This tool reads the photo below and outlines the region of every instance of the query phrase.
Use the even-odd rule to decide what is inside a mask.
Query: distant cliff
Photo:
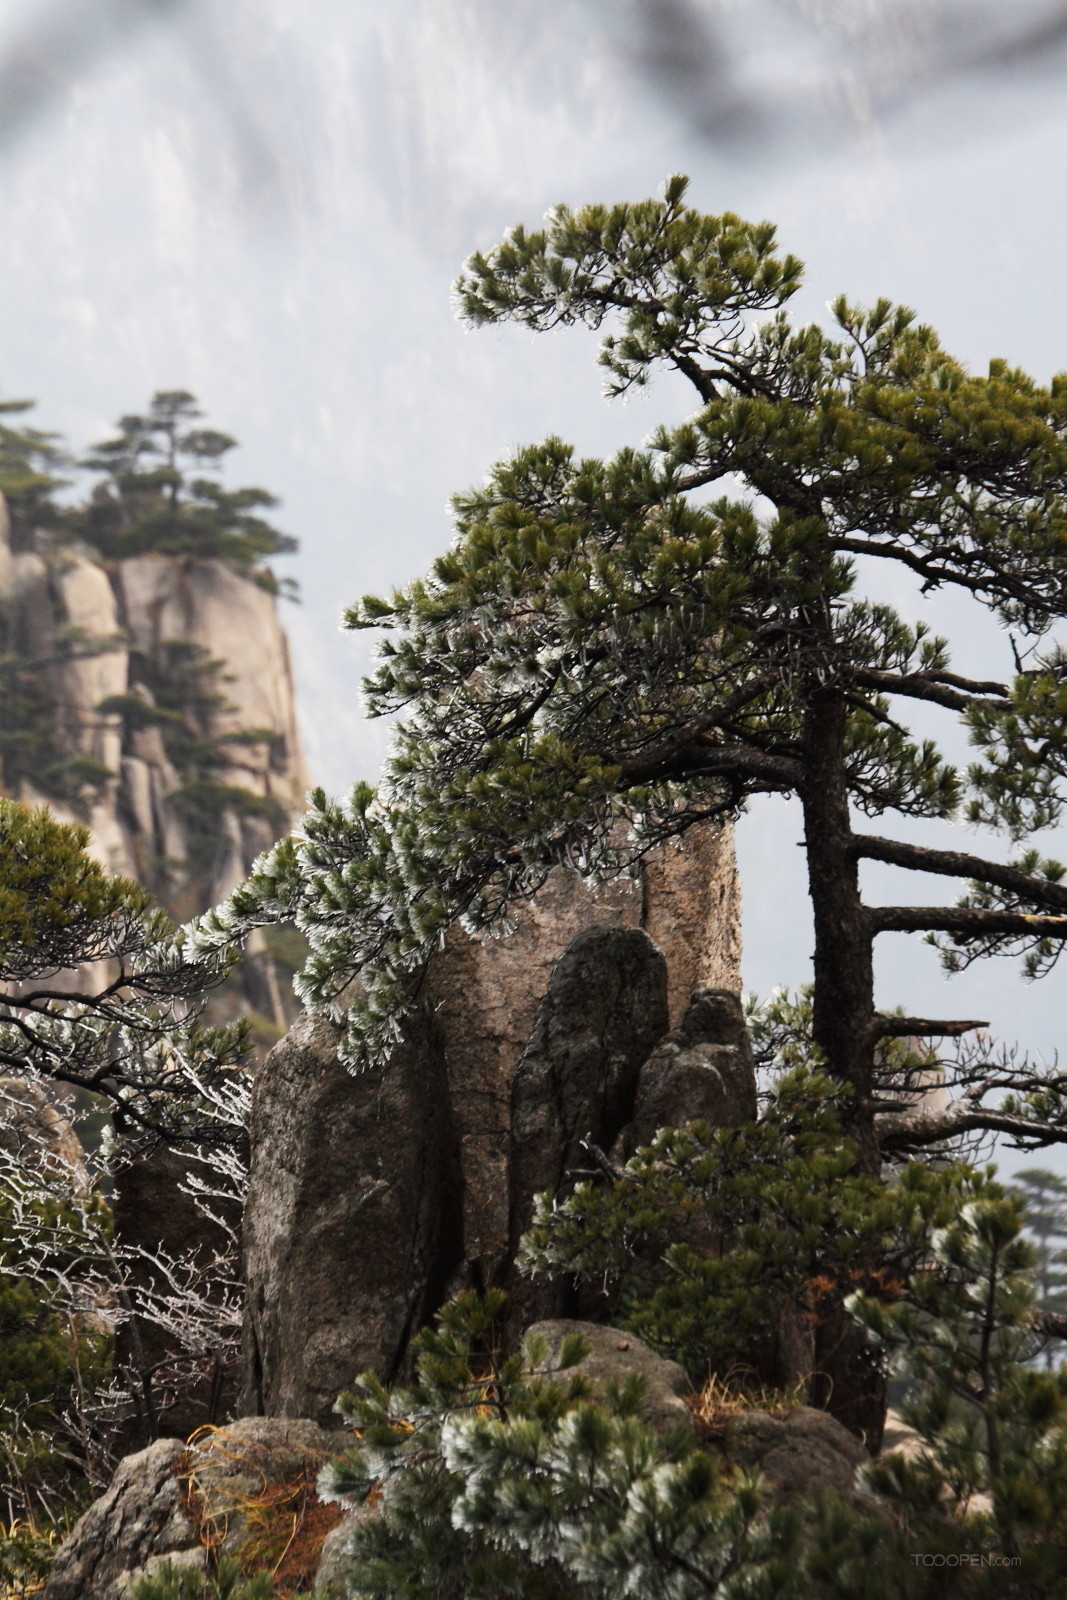
[[[306,777],[297,728],[288,647],[274,595],[250,571],[221,560],[155,553],[106,562],[90,545],[63,543],[44,532],[13,550],[6,506],[0,495],[0,790],[31,803],[46,801],[58,816],[82,820],[92,828],[94,851],[110,870],[136,877],[175,915],[183,918],[223,899],[246,873],[255,856],[292,825],[302,812]],[[293,1010],[278,979],[278,963],[261,943],[245,966],[243,1001],[274,1027],[284,1027]]]

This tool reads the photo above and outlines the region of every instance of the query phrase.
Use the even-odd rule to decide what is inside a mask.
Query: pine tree
[[[849,1421],[856,1396],[834,1394],[828,1378],[842,1330],[837,1308],[845,1295],[864,1287],[871,1295],[895,1298],[927,1256],[934,1235],[953,1221],[963,1206],[989,1193],[989,1177],[965,1163],[907,1163],[889,1185],[857,1170],[854,1145],[843,1135],[841,1112],[848,1101],[827,1077],[799,1064],[780,1073],[759,1120],[736,1128],[712,1128],[698,1122],[679,1129],[665,1128],[606,1180],[605,1171],[562,1194],[537,1196],[533,1221],[522,1241],[518,1265],[539,1279],[568,1274],[602,1293],[601,1314],[622,1324],[685,1367],[695,1388],[728,1374],[734,1387],[800,1388],[812,1405],[828,1406]],[[881,1419],[863,1419],[869,1445],[877,1445]]]
[[[381,786],[358,785],[344,804],[317,792],[300,834],[260,860],[250,881],[191,931],[192,948],[209,952],[256,925],[294,919],[312,950],[297,987],[306,1002],[348,1017],[345,1058],[356,1069],[388,1051],[435,948],[456,918],[475,933],[505,926],[509,908],[564,862],[595,878],[626,871],[650,848],[738,816],[755,794],[795,795],[801,803],[814,936],[810,1062],[846,1091],[840,1113],[855,1170],[878,1182],[886,1162],[943,1150],[964,1134],[1002,1133],[1023,1148],[1067,1141],[1067,1080],[996,1053],[975,1019],[936,1019],[883,1011],[875,1004],[874,953],[879,934],[905,931],[931,935],[951,969],[988,954],[1019,953],[1031,977],[1053,966],[1067,931],[1065,868],[1027,845],[1010,864],[953,848],[922,847],[856,826],[856,817],[971,821],[1022,844],[1060,819],[1067,796],[1067,657],[1048,639],[1067,608],[1067,377],[1043,386],[1000,361],[972,376],[905,307],[833,303],[834,329],[792,324],[785,308],[801,283],[801,263],[777,249],[773,227],[687,208],[684,179],[670,179],[661,201],[552,212],[543,231],[513,230],[496,250],[472,257],[456,289],[462,314],[476,325],[513,320],[538,332],[573,323],[605,329],[600,352],[611,394],[622,395],[666,367],[691,383],[699,408],[685,423],[658,429],[649,448],[583,461],[558,438],[519,451],[455,504],[456,540],[423,581],[350,608],[348,625],[387,633],[367,689],[370,712],[399,718]],[[878,567],[969,600],[1008,629],[1019,668],[1011,681],[967,677],[953,670],[948,643],[859,586]],[[860,891],[861,865],[868,860],[948,879],[962,892],[954,905],[868,905]],[[884,1397],[861,1387],[862,1360],[843,1321],[832,1383],[839,1415],[876,1436]],[[971,737],[975,758],[963,773],[907,725],[909,713],[944,713]],[[906,1047],[912,1039],[949,1041],[936,1057],[956,1098],[936,1113],[915,1104],[932,1056]]]
[[[57,527],[63,518],[54,496],[65,481],[57,474],[68,463],[56,434],[29,427],[17,427],[0,420],[0,493],[6,502],[12,523],[12,536],[16,545],[22,545],[38,527]],[[0,401],[0,417],[15,417],[33,409],[33,401]]]
[[[498,1290],[482,1296],[464,1292],[442,1309],[437,1328],[424,1330],[416,1343],[417,1381],[389,1392],[372,1373],[363,1375],[359,1390],[342,1396],[337,1407],[357,1429],[360,1443],[325,1472],[322,1486],[328,1495],[358,1505],[372,1495],[378,1514],[366,1516],[354,1532],[346,1591],[373,1600],[486,1600],[621,1600],[626,1593],[694,1600],[730,1592],[721,1581],[749,1562],[756,1568],[788,1537],[788,1519],[772,1518],[771,1530],[755,1528],[762,1498],[753,1482],[731,1482],[716,1459],[697,1448],[688,1429],[657,1434],[638,1419],[644,1381],[635,1375],[595,1393],[588,1377],[574,1368],[588,1348],[577,1335],[565,1338],[553,1363],[545,1339],[534,1334],[507,1357],[495,1348],[494,1325],[504,1301]]]
[[[918,1381],[919,1391],[904,1412],[928,1448],[914,1464],[893,1460],[867,1468],[867,1481],[918,1526],[953,1515],[969,1519],[979,1535],[994,1533],[1001,1552],[1023,1568],[1009,1592],[1039,1595],[1057,1593],[1065,1554],[1063,1531],[1067,1500],[1067,1369],[1042,1374],[1026,1364],[1034,1344],[1036,1252],[1022,1234],[1024,1210],[1020,1197],[1002,1194],[973,1201],[934,1240],[930,1259],[895,1304],[858,1294],[851,1307],[895,1360],[898,1370]]]
[[[939,938],[950,967],[996,952],[1021,952],[1032,976],[1054,963],[1067,930],[1065,869],[1029,848],[1008,865],[955,849],[923,847],[854,828],[853,815],[971,820],[1021,841],[1058,820],[1067,796],[1066,658],[1045,642],[1067,603],[1067,377],[1045,387],[996,360],[985,377],[971,376],[904,307],[834,303],[835,330],[792,325],[784,308],[801,283],[800,261],[777,251],[773,227],[686,208],[684,179],[674,178],[660,201],[552,212],[542,232],[515,228],[493,252],[473,256],[457,287],[460,310],[475,325],[512,320],[539,331],[574,323],[607,328],[600,352],[611,394],[622,395],[666,367],[692,383],[699,409],[686,423],[657,430],[649,449],[582,461],[558,438],[520,451],[456,504],[456,541],[424,581],[350,609],[348,625],[388,630],[367,694],[372,714],[400,714],[381,789],[358,786],[346,805],[315,795],[302,838],[263,860],[254,879],[196,933],[206,947],[250,926],[294,915],[313,946],[301,985],[307,1002],[349,1012],[349,1060],[368,1061],[389,1045],[430,953],[451,921],[491,928],[561,860],[596,875],[623,870],[652,845],[736,816],[756,793],[793,794],[801,799],[814,932],[813,1035],[826,1069],[853,1091],[847,1115],[863,1169],[875,1174],[887,1153],[930,1148],[966,1131],[1001,1130],[1021,1143],[1061,1140],[1067,1123],[1063,1083],[1025,1064],[992,1062],[980,1040],[949,1077],[968,1092],[940,1115],[919,1115],[880,1066],[899,1039],[963,1039],[981,1024],[884,1013],[874,1003],[874,947],[880,933],[909,930]],[[882,565],[983,607],[1011,631],[1020,668],[1012,682],[971,679],[952,671],[948,643],[859,588],[859,577]],[[860,893],[863,861],[943,876],[964,890],[957,904],[869,906]],[[962,720],[977,753],[965,774],[905,725],[909,706]],[[990,1107],[980,1088],[1015,1096]]]
[[[343,1593],[375,1600],[499,1599],[626,1600],[890,1600],[1054,1600],[1063,1593],[1064,1515],[1067,1492],[1067,1372],[1040,1374],[1024,1365],[1033,1329],[1032,1251],[1020,1235],[1021,1205],[991,1183],[933,1235],[922,1268],[897,1285],[895,1297],[857,1295],[852,1307],[872,1338],[917,1385],[908,1415],[921,1441],[918,1455],[892,1454],[860,1468],[855,1494],[812,1491],[784,1504],[691,1434],[658,1435],[638,1421],[642,1381],[634,1377],[594,1393],[576,1364],[583,1352],[580,1339],[566,1340],[554,1367],[536,1336],[504,1360],[494,1348],[493,1325],[502,1297],[458,1295],[417,1342],[417,1381],[389,1392],[372,1373],[338,1407],[358,1432],[358,1444],[324,1473],[323,1492],[364,1508],[353,1527]]]
[[[1041,1167],[1028,1167],[1017,1170],[1013,1186],[1024,1198],[1027,1229],[1034,1239],[1037,1253],[1036,1276],[1039,1304],[1042,1309],[1061,1314],[1067,1311],[1067,1180],[1057,1173]],[[1051,1343],[1045,1351],[1046,1365],[1051,1369],[1054,1358],[1054,1347]]]

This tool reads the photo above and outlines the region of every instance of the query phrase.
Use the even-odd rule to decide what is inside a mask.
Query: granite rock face
[[[288,647],[274,597],[250,575],[222,561],[152,555],[105,564],[89,546],[57,544],[37,535],[32,548],[11,549],[6,512],[0,503],[0,652],[16,663],[6,707],[0,707],[0,727],[18,736],[8,741],[0,767],[0,791],[33,804],[46,801],[59,819],[85,821],[92,831],[90,850],[109,871],[138,878],[178,918],[194,915],[223,899],[246,876],[253,859],[300,818],[307,781],[297,727]],[[260,934],[254,938],[243,970],[246,1003],[281,1029],[294,1017]]]
[[[433,1017],[424,1010],[410,1020],[406,1036],[385,1067],[352,1076],[337,1062],[337,1030],[323,1017],[303,1016],[270,1055],[256,1079],[252,1114],[252,1162],[244,1228],[247,1293],[242,1412],[286,1417],[309,1416],[328,1424],[337,1394],[370,1367],[391,1378],[402,1360],[412,1334],[430,1317],[461,1257],[459,1175],[443,1053]]]
[[[707,986],[740,991],[740,898],[731,831],[698,827],[646,857],[635,876],[593,886],[572,869],[556,868],[533,899],[515,908],[509,934],[476,942],[455,926],[430,965],[428,985],[445,1048],[456,1127],[463,1148],[465,1249],[468,1258],[492,1274],[510,1248],[508,1155],[513,1081],[530,1039],[556,963],[578,935],[591,928],[642,929],[662,953],[666,966],[667,1027],[680,1024],[695,988]]]
[[[554,968],[527,1047],[519,1063],[512,1083],[508,1171],[509,1191],[509,1233],[506,1265],[511,1319],[521,1322],[566,1310],[565,1285],[536,1284],[510,1270],[521,1236],[531,1221],[534,1195],[543,1190],[556,1191],[574,1168],[588,1164],[580,1143],[585,1138],[608,1149],[631,1117],[640,1069],[667,1027],[667,967],[661,952],[640,928],[593,927],[578,935],[561,955]]]
[[[514,1271],[515,1253],[537,1192],[565,1187],[587,1161],[583,1139],[609,1150],[638,1113],[650,1127],[674,1116],[737,1123],[754,1107],[754,1079],[737,996],[718,988],[702,990],[670,1036],[671,963],[641,925],[655,911],[665,943],[698,971],[717,948],[719,967],[732,975],[736,917],[723,927],[672,923],[671,914],[695,918],[723,901],[715,884],[659,904],[644,877],[618,881],[594,891],[573,872],[557,870],[531,902],[520,907],[508,936],[476,943],[454,928],[428,968],[422,1010],[410,1021],[408,1038],[384,1070],[351,1078],[336,1060],[337,1034],[325,1020],[301,1019],[270,1057],[257,1082],[252,1123],[252,1176],[245,1220],[247,1305],[242,1411],[327,1418],[337,1392],[368,1367],[387,1379],[404,1370],[410,1338],[450,1293],[463,1286],[507,1288],[511,1331],[534,1319],[582,1310],[568,1284],[536,1285]],[[686,861],[695,875],[730,853],[721,839],[710,853],[693,834],[668,862],[672,874]]]

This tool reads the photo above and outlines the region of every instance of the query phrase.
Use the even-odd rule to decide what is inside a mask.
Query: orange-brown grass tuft
[[[806,1403],[802,1385],[786,1390],[774,1389],[756,1381],[750,1373],[739,1371],[722,1377],[714,1373],[701,1390],[684,1397],[694,1420],[694,1425],[699,1438],[710,1439],[719,1435],[727,1422],[732,1418],[747,1412],[760,1411],[780,1416]]]
[[[320,1502],[316,1488],[317,1471],[325,1460],[311,1462],[296,1474],[273,1475],[269,1469],[271,1450],[227,1434],[224,1428],[201,1429],[190,1441],[191,1445],[210,1436],[212,1448],[210,1458],[189,1449],[180,1466],[185,1510],[214,1566],[223,1552],[236,1561],[244,1577],[269,1572],[280,1598],[311,1589],[325,1536],[344,1515],[340,1506]],[[225,1475],[211,1470],[211,1456],[231,1463],[232,1472]]]

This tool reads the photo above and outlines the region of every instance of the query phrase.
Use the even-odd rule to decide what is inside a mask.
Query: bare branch
[[[965,939],[979,939],[985,936],[1009,935],[1035,938],[1067,938],[1067,916],[1050,916],[963,907],[923,906],[870,907],[867,913],[872,930],[875,934],[892,931],[938,931],[958,935]]]
[[[1035,878],[1009,865],[1002,865],[964,852],[937,850],[870,835],[855,835],[852,844],[853,852],[861,858],[880,861],[912,870],[994,884],[1035,903],[1067,910],[1067,885]]]
[[[920,1112],[886,1115],[875,1119],[875,1135],[882,1152],[912,1150],[950,1141],[963,1134],[971,1132],[1003,1133],[1012,1136],[1018,1148],[1042,1148],[1067,1143],[1067,1128],[976,1105],[971,1099],[954,1102],[942,1112]]]
[[[939,1021],[930,1019],[902,1016],[876,1015],[872,1022],[872,1031],[875,1038],[909,1038],[957,1037],[989,1026],[987,1021]]]
[[[945,683],[946,674],[897,674],[871,669],[861,669],[853,673],[853,681],[859,686],[934,703],[951,710],[962,712],[977,704],[987,704],[1002,708],[1008,690],[999,684],[991,687],[999,692],[996,700],[987,694],[979,695],[972,692],[961,692]]]

